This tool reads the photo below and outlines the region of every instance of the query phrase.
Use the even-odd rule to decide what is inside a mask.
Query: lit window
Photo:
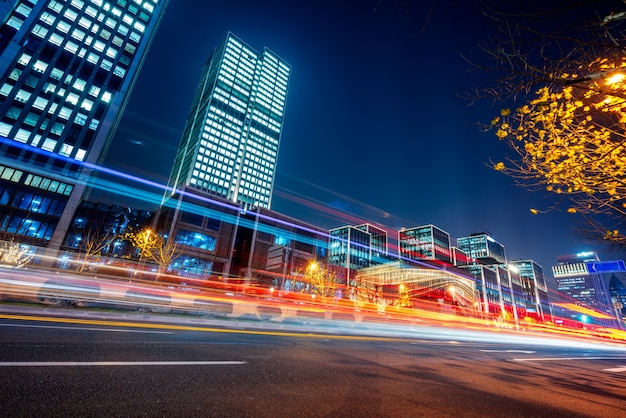
[[[18,62],[19,64],[26,65],[30,62],[31,56],[27,54],[22,54],[19,59]]]
[[[55,45],[60,46],[63,40],[63,37],[55,33],[54,33],[50,36],[49,41]]]
[[[66,100],[73,105],[75,105],[78,103],[78,99],[79,97],[77,94],[73,93],[69,93]]]
[[[87,111],[87,112],[91,111],[93,104],[93,102],[89,100],[85,99],[81,104],[81,108]]]
[[[14,138],[16,140],[20,142],[25,143],[27,142],[30,135],[30,132],[24,129],[19,129],[16,134]]]
[[[72,54],[76,54],[76,53],[78,50],[78,45],[73,42],[69,41],[68,41],[65,46],[64,48],[68,51],[72,53]]]
[[[5,137],[8,136],[12,127],[12,125],[10,125],[4,122],[0,122],[0,135],[5,136]]]
[[[135,29],[142,33],[145,31],[145,25],[139,22],[136,22],[133,26]]]
[[[58,116],[62,118],[68,120],[71,114],[71,109],[64,107],[62,107],[59,112],[59,114]]]
[[[23,20],[15,16],[13,16],[8,20],[7,25],[19,30],[22,24],[23,24]]]
[[[39,72],[43,72],[47,69],[48,65],[48,64],[40,60],[39,60],[34,64],[33,68],[34,70]]]
[[[69,8],[65,11],[64,15],[69,21],[73,21],[77,19],[78,13],[73,10]],[[65,32],[67,32],[67,30],[62,30]],[[60,24],[59,25],[60,27]]]
[[[75,159],[79,161],[83,161],[85,157],[87,151],[79,148],[76,153]]]
[[[103,51],[105,46],[104,42],[97,40],[94,44],[93,46],[95,50],[99,51],[97,52],[101,52]]]
[[[78,78],[74,81],[73,86],[74,88],[78,90],[83,91],[86,85],[86,82],[83,80],[79,78]]]
[[[41,15],[40,20],[44,22],[52,25],[53,24],[55,19],[55,15],[51,14],[48,12],[43,12]]]
[[[61,146],[61,150],[58,152],[62,155],[66,156],[70,156],[72,151],[73,151],[74,146],[68,144],[64,144]]]
[[[92,21],[87,18],[83,17],[81,17],[78,22],[80,26],[85,27],[83,28],[89,29],[91,25]]]
[[[8,96],[11,91],[13,87],[12,85],[8,84],[5,83],[0,90],[0,95],[4,96]]]
[[[42,146],[42,149],[49,151],[53,151],[57,141],[47,138],[44,142]]]
[[[15,97],[15,99],[21,102],[27,102],[31,95],[32,94],[23,90],[19,90]]]
[[[96,86],[92,85],[89,90],[89,94],[95,97],[97,97],[98,96],[100,92],[100,88]],[[104,98],[103,99],[104,101]]]

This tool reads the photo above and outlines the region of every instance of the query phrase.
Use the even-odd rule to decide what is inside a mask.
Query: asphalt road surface
[[[174,323],[160,324],[102,318],[52,318],[20,316],[0,314],[0,416],[13,417],[540,417],[626,417],[626,350],[604,350],[604,346],[548,345],[537,342],[488,341],[482,338],[456,338],[453,331],[442,339],[414,336],[408,338],[360,336],[352,332],[344,337],[337,328],[331,334],[299,333],[286,329],[275,331],[241,323],[227,329],[210,322],[189,325]]]

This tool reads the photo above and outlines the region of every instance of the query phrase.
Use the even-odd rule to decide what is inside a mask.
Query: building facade
[[[346,269],[347,275],[345,284],[348,288],[356,285],[355,279],[356,273],[360,269],[372,266],[372,234],[361,226],[346,225],[329,231],[328,255],[328,263]],[[374,241],[376,246],[378,241]]]
[[[543,322],[552,318],[552,313],[548,296],[548,290],[542,267],[532,260],[517,260],[510,263],[519,270],[519,276],[522,283],[523,294],[527,313],[527,315]]]
[[[94,174],[93,170],[104,156],[135,82],[168,0],[124,1],[85,0],[55,1],[14,0],[0,2],[0,196],[0,232],[24,242],[55,249],[61,246],[74,214]]]
[[[472,258],[483,264],[505,264],[507,263],[504,246],[493,239],[492,237],[485,233],[479,233],[457,239],[457,246]]]
[[[559,294],[561,305],[576,305],[610,315],[614,315],[614,308],[612,304],[607,281],[602,274],[593,271],[590,266],[601,263],[597,253],[593,251],[558,256],[557,260],[558,264],[552,267],[553,273]],[[576,320],[583,322],[592,321],[592,319],[575,311],[569,311],[565,314]]]
[[[240,204],[245,208],[261,207],[270,208],[280,141],[284,119],[285,107],[291,68],[284,60],[266,47],[260,54],[230,32],[224,43],[215,50],[204,67],[169,180],[169,186],[173,194],[183,186],[192,187],[227,199]]]
[[[451,256],[450,235],[441,229],[433,225],[426,225],[412,228],[403,229],[398,232],[398,236],[399,250],[401,258],[412,260],[436,260],[443,261],[447,263],[451,263]]]

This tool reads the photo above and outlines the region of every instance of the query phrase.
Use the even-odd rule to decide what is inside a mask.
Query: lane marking
[[[116,332],[139,333],[166,334],[174,334],[170,331],[160,331],[138,330],[116,329],[95,328],[79,327],[46,326],[40,325],[32,325],[10,324],[0,324],[0,326],[9,327],[22,327],[33,328],[54,329],[77,330],[99,331],[110,332]]]
[[[563,361],[586,360],[622,360],[626,359],[626,357],[622,356],[618,357],[604,356],[600,356],[598,357],[562,357],[540,358],[520,358],[512,359],[513,361],[522,362],[531,362],[538,361],[536,362],[545,361]]]
[[[0,367],[57,367],[80,366],[174,366],[197,365],[242,365],[248,363],[245,361],[105,361],[101,362],[0,362]]]
[[[602,371],[617,372],[626,372],[626,366],[619,366],[615,368],[602,369],[604,370]]]
[[[532,354],[536,352],[536,351],[519,350],[507,349],[509,350],[486,349],[482,349],[479,351],[484,352],[498,352],[513,353],[517,353]]]

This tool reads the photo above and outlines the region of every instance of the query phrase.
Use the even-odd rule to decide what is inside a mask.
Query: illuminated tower
[[[92,179],[94,165],[102,160],[117,126],[168,0],[14,0],[0,2],[0,194],[0,235],[52,248],[58,248],[87,186]]]
[[[290,70],[290,65],[266,48],[259,54],[230,32],[223,44],[215,50],[204,67],[171,174],[169,182],[173,194],[188,187],[194,188],[239,203],[246,208],[259,207],[270,208],[280,139],[283,123]]]

